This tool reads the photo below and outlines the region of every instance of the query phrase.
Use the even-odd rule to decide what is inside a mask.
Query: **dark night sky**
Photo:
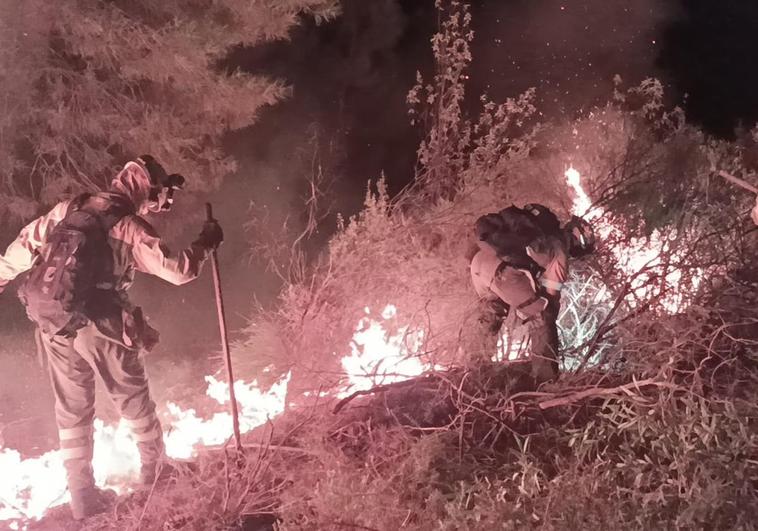
[[[572,113],[608,99],[614,74],[620,74],[627,84],[636,84],[645,77],[656,76],[665,82],[671,102],[684,103],[690,119],[714,134],[728,137],[739,123],[750,125],[758,121],[758,48],[754,37],[758,27],[758,2],[747,0],[724,2],[681,0],[636,0],[632,2],[600,0],[481,0],[471,3],[475,33],[469,99],[474,105],[483,91],[498,101],[536,86],[541,110],[548,119]],[[319,28],[309,22],[295,31],[291,42],[278,43],[235,54],[233,61],[243,69],[285,78],[294,85],[293,99],[263,115],[263,119],[236,144],[236,149],[250,164],[266,163],[279,152],[270,149],[282,138],[315,122],[343,148],[341,193],[361,196],[365,181],[386,171],[393,189],[401,187],[411,176],[418,133],[409,126],[405,111],[405,96],[414,79],[416,69],[430,72],[429,39],[437,24],[432,0],[344,0],[344,16]]]

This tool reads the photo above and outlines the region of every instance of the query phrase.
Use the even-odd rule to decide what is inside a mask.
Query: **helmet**
[[[530,214],[534,219],[535,222],[544,235],[555,235],[560,233],[560,222],[557,216],[547,207],[543,205],[535,203],[529,203],[524,205],[523,210]]]
[[[589,222],[577,216],[572,216],[569,222],[564,226],[563,230],[567,234],[569,243],[569,256],[576,258],[582,257],[594,253],[596,241],[594,231]]]
[[[143,166],[149,175],[151,187],[148,199],[148,210],[152,212],[164,212],[170,210],[173,204],[173,195],[175,190],[182,190],[185,183],[185,178],[181,175],[176,173],[172,174],[168,174],[152,155],[143,155],[137,159],[137,162]]]

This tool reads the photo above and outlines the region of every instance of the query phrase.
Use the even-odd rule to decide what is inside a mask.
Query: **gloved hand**
[[[757,225],[758,225],[758,196],[756,196],[756,202],[752,210],[751,211],[751,218],[753,222]]]
[[[202,247],[206,249],[215,249],[224,241],[223,230],[216,220],[209,220],[204,223],[202,231],[194,243],[194,244]]]

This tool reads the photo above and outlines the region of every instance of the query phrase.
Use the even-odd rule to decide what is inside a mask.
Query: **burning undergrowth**
[[[280,529],[472,529],[669,527],[753,528],[758,477],[755,382],[758,377],[755,247],[746,216],[750,200],[712,180],[712,167],[725,165],[739,173],[739,151],[733,144],[713,142],[684,122],[678,110],[664,112],[657,83],[648,82],[574,122],[533,128],[505,148],[493,140],[493,156],[474,158],[455,179],[455,193],[423,184],[390,201],[380,180],[361,214],[341,228],[322,261],[287,285],[277,316],[268,316],[265,326],[277,331],[282,370],[292,371],[291,399],[298,402],[301,388],[311,393],[298,428],[275,443],[300,449],[304,454],[269,470],[274,478],[285,478],[276,509]],[[561,380],[536,391],[518,378],[524,362],[467,370],[466,321],[473,318],[475,301],[468,284],[467,255],[473,221],[481,213],[538,199],[566,217],[575,212],[592,219],[602,242],[596,257],[573,264],[572,279],[565,291],[560,321],[564,348]],[[501,121],[523,114],[528,97],[495,112]],[[344,396],[335,416],[323,405]]]
[[[271,413],[270,398],[285,412],[270,423],[260,414],[252,415],[245,456],[217,449],[199,452],[197,468],[158,491],[120,499],[111,513],[87,525],[92,529],[146,528],[253,529],[259,518],[276,519],[281,530],[364,529],[444,529],[753,528],[758,504],[757,386],[758,304],[755,281],[756,243],[746,224],[750,201],[712,178],[715,168],[743,174],[740,147],[706,138],[675,109],[665,110],[660,85],[652,80],[625,92],[619,80],[613,102],[566,123],[537,124],[532,92],[498,106],[486,100],[477,121],[466,121],[461,112],[463,73],[470,59],[466,9],[452,1],[453,12],[433,44],[440,68],[434,81],[413,90],[414,119],[425,120],[424,102],[437,110],[421,151],[417,183],[397,197],[389,198],[381,179],[368,191],[364,211],[341,225],[320,259],[307,263],[299,253],[269,257],[284,267],[286,284],[276,311],[256,313],[245,340],[234,348],[240,373],[262,385],[250,389],[252,404]],[[597,255],[576,264],[564,295],[560,320],[563,351],[560,381],[535,389],[521,378],[527,359],[472,369],[467,348],[476,302],[467,274],[473,223],[480,214],[530,202],[544,203],[565,220],[574,212],[592,221],[601,241]],[[191,443],[217,445],[230,434],[231,424],[222,412],[211,440],[198,439],[201,427],[186,410]]]

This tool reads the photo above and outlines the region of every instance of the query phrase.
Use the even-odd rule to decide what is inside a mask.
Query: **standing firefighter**
[[[522,209],[512,206],[494,214],[488,214],[479,218],[476,224],[478,250],[471,262],[470,269],[473,285],[480,298],[481,313],[478,320],[478,329],[472,332],[477,336],[470,345],[475,351],[473,355],[480,359],[488,359],[495,353],[500,330],[505,318],[509,316],[513,323],[526,327],[531,343],[531,360],[532,374],[537,384],[558,377],[558,352],[559,344],[557,321],[560,305],[560,292],[568,275],[568,258],[586,255],[594,249],[594,237],[590,224],[574,216],[562,229],[557,217],[546,207],[536,204],[528,204]]]
[[[73,200],[61,202],[49,212],[26,226],[0,259],[0,291],[21,272],[30,271],[18,293],[30,318],[36,322],[48,357],[62,457],[66,468],[73,517],[82,519],[103,509],[106,496],[94,486],[92,465],[95,400],[95,373],[99,377],[137,443],[141,458],[141,483],[150,484],[154,481],[164,453],[162,432],[149,391],[142,355],[157,344],[157,332],[148,325],[140,309],[129,303],[126,293],[137,271],[152,274],[178,286],[197,278],[205,259],[223,240],[222,228],[214,221],[207,221],[196,241],[178,255],[172,255],[152,227],[142,216],[150,212],[164,212],[170,210],[174,191],[182,187],[185,178],[177,174],[170,175],[149,155],[127,164],[113,180],[107,192],[81,195]]]

